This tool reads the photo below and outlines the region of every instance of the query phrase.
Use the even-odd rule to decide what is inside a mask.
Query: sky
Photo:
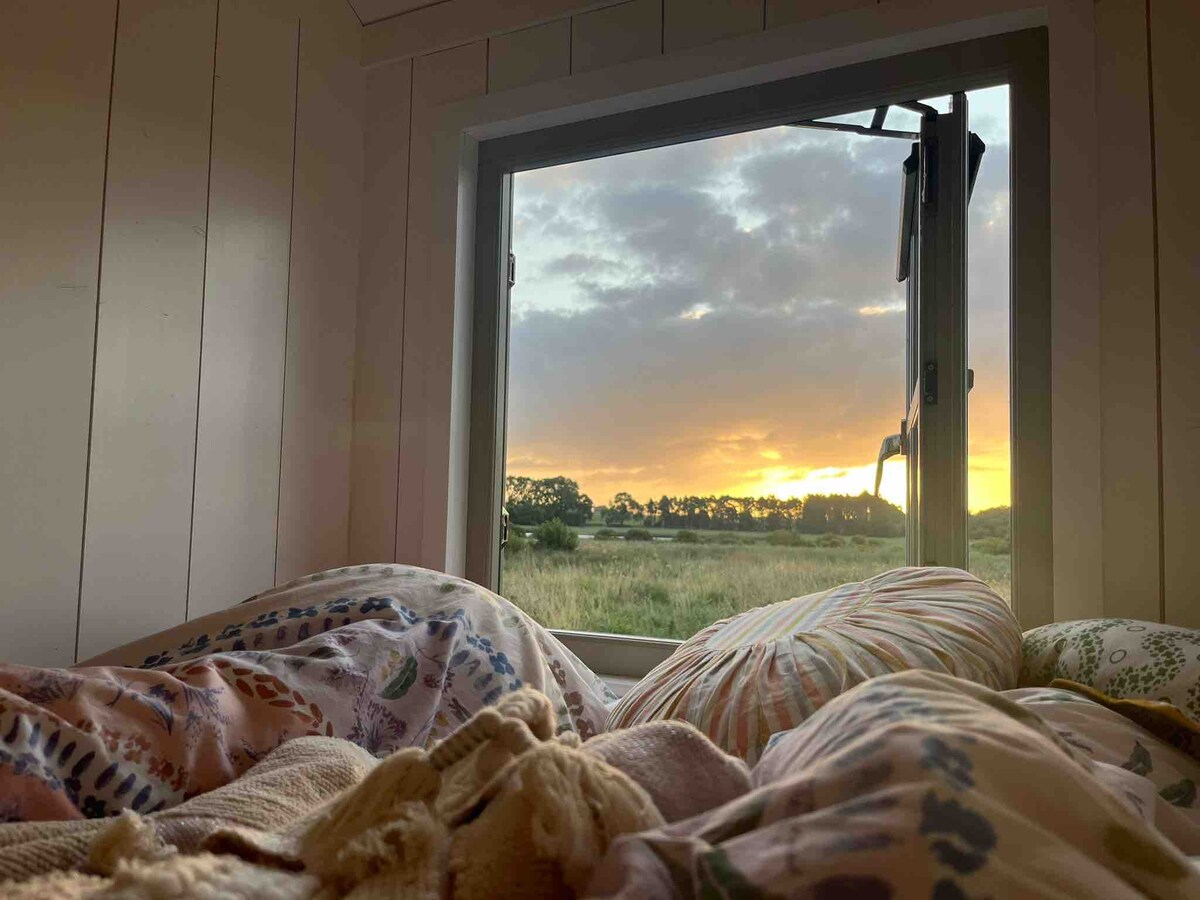
[[[512,243],[519,277],[511,295],[506,475],[571,476],[598,506],[623,490],[642,500],[667,495],[799,496],[872,490],[878,446],[904,416],[904,287],[895,278],[902,162],[910,142],[782,126],[515,174]],[[973,510],[1009,504],[1008,255],[1009,226],[1007,88],[999,87],[969,94],[970,126],[988,144],[968,214],[968,354],[976,378],[969,402],[969,506]],[[882,495],[904,507],[904,461],[899,457],[885,467]],[[892,110],[887,127],[915,129],[915,114]]]

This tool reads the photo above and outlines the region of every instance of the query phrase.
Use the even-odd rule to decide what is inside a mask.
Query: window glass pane
[[[832,116],[824,117],[816,121],[844,124],[850,124],[864,126],[869,126],[872,120],[874,112],[873,110],[866,110]]]
[[[501,591],[549,627],[680,638],[735,612],[863,578],[904,564],[905,460],[898,456],[885,465],[879,500],[874,497],[875,460],[883,437],[897,432],[906,405],[904,287],[895,277],[902,162],[912,149],[909,141],[784,126],[515,174],[512,248],[518,259],[518,281],[511,293],[505,501],[515,536],[502,558]],[[989,142],[970,215],[970,358],[977,375],[970,402],[970,490],[972,511],[1008,504],[1007,233],[1007,103],[972,93],[973,126]],[[1007,556],[997,543],[978,545],[991,513],[971,519],[972,567],[1002,590],[1008,590]],[[888,127],[915,128],[915,114],[892,110]]]
[[[968,470],[970,570],[1008,598],[1011,591],[1010,358],[1009,233],[1009,91],[1007,85],[969,93],[970,127],[986,144],[968,214],[968,365],[974,370],[974,387],[969,395],[968,412],[969,431]]]
[[[885,121],[885,127],[891,129],[919,133],[921,122],[921,116],[916,112],[896,106],[890,106]]]
[[[520,173],[513,178],[513,243],[519,276],[511,295],[506,503],[517,533],[558,518],[563,526],[543,526],[532,547],[510,546],[504,553],[501,590],[547,626],[682,638],[729,614],[858,579],[903,564],[904,460],[888,463],[880,501],[871,496],[879,442],[897,429],[904,410],[905,304],[895,273],[902,162],[912,148],[908,141],[799,128],[779,127]]]

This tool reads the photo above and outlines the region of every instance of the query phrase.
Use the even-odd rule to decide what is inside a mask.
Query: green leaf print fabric
[[[1200,630],[1120,618],[1104,618],[1048,624],[1028,631],[1023,635],[1020,687],[1044,687],[1057,677],[1086,685],[1115,698],[1156,700],[1172,704],[1195,722],[1200,723]]]

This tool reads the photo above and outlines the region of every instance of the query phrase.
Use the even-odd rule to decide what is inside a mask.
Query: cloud
[[[554,257],[548,264],[544,266],[541,273],[542,277],[555,275],[578,276],[598,276],[613,272],[620,269],[620,263],[615,260],[587,253],[568,253],[563,256]]]
[[[893,302],[888,304],[863,306],[858,309],[859,315],[872,316],[881,315],[900,314],[906,312],[906,304],[903,302]]]
[[[807,472],[872,465],[882,437],[897,430],[904,408],[904,286],[894,280],[901,164],[910,144],[785,127],[517,174],[514,193],[514,243],[520,277],[512,295],[509,392],[509,472],[572,475],[600,502],[620,489],[642,494],[718,491],[753,480],[765,458],[784,471]],[[993,434],[1007,420],[1007,383],[994,374],[1005,366],[1007,349],[996,345],[1007,315],[1007,147],[993,143],[980,174],[971,211],[972,362],[978,373],[972,415]],[[982,446],[986,435],[973,425],[971,441]]]

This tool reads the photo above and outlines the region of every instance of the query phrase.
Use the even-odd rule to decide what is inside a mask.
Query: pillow
[[[844,690],[876,676],[911,668],[951,674],[1000,690],[1016,687],[1020,660],[1020,630],[1010,608],[987,585],[965,571],[948,568],[902,568],[856,583],[742,613],[703,629],[631,689],[610,713],[609,730],[656,719],[673,718],[688,720],[726,751],[753,763],[773,733],[791,729]]]
[[[1128,619],[1104,618],[1049,624],[1025,632],[1022,645],[1021,686],[1046,686],[1055,678],[1068,679],[1096,689],[1112,697],[1158,700],[1171,703],[1195,721],[1200,722],[1200,630]]]

